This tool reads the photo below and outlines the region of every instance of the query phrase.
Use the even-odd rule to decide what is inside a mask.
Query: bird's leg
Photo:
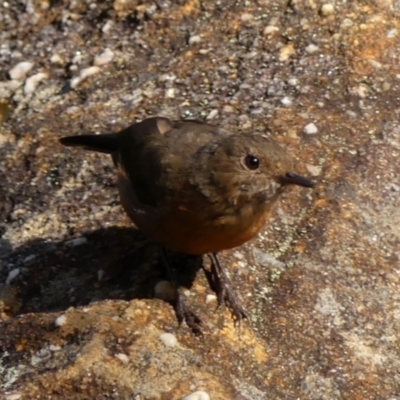
[[[218,257],[217,253],[212,253],[208,254],[211,260],[211,265],[212,285],[217,294],[218,304],[220,305],[225,303],[231,311],[236,322],[248,317],[247,313],[241,306],[237,296],[232,288],[232,284],[229,277],[225,271]]]
[[[162,251],[161,258],[170,281],[174,286],[175,294],[173,304],[177,317],[178,321],[180,324],[184,321],[192,330],[195,334],[202,334],[201,327],[203,322],[197,315],[186,303],[186,297],[181,288],[172,269],[169,264],[168,260],[168,256],[166,251],[164,247],[162,247]]]

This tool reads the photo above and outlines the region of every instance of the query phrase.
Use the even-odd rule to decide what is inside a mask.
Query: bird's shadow
[[[61,242],[51,242],[37,239],[20,246],[3,258],[3,267],[0,273],[1,281],[5,283],[13,274],[17,276],[9,283],[18,290],[21,305],[16,313],[61,311],[73,306],[82,306],[105,299],[120,299],[127,300],[154,297],[154,288],[159,281],[169,279],[160,259],[161,255],[160,246],[145,239],[141,233],[132,228],[113,227],[85,233],[81,238],[71,239]],[[198,271],[202,266],[202,257],[176,254],[169,254],[169,262],[175,272],[180,285],[190,288]]]

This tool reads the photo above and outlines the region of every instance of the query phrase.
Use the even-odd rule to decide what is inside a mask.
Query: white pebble
[[[278,31],[279,31],[279,28],[275,26],[271,25],[270,25],[265,28],[263,33],[265,34],[263,35],[269,35]]]
[[[330,3],[322,5],[321,10],[321,14],[324,16],[328,16],[334,13],[335,10],[333,4],[328,4]]]
[[[208,393],[204,391],[196,391],[187,396],[184,397],[180,400],[210,400],[210,397]]]
[[[94,65],[99,66],[105,65],[113,60],[115,54],[114,53],[111,49],[107,48],[100,54],[101,55],[96,56],[94,61]]]
[[[176,80],[177,76],[171,73],[166,73],[158,76],[158,81],[161,82],[174,82]]]
[[[346,110],[346,114],[353,118],[358,118],[358,114],[355,112],[351,110]]]
[[[317,52],[319,49],[319,47],[313,44],[308,45],[305,49],[306,51],[306,52],[311,54]]]
[[[84,55],[79,51],[77,51],[71,61],[73,65],[74,64],[81,64],[84,59]]]
[[[281,99],[281,103],[285,106],[291,106],[292,104],[293,103],[291,98],[287,96]]]
[[[22,397],[23,396],[19,393],[16,393],[8,395],[5,397],[5,400],[20,400]],[[7,3],[3,3],[3,5],[4,7],[4,4],[8,4]]]
[[[41,81],[48,78],[48,74],[43,72],[42,72],[35,74],[26,79],[26,81],[24,87],[24,91],[26,95],[32,94],[34,92]]]
[[[186,297],[190,297],[192,295],[189,289],[184,287],[180,287],[180,289],[181,293],[185,295]]]
[[[115,354],[115,357],[119,359],[123,364],[127,364],[129,361],[129,359],[127,355],[123,353],[119,353]]]
[[[54,64],[62,64],[64,60],[63,59],[59,54],[56,53],[52,55],[50,59],[50,62]]]
[[[371,59],[367,61],[373,66],[373,67],[377,69],[381,69],[383,66],[381,62],[380,64],[380,62],[376,60]]]
[[[98,73],[99,71],[100,73],[100,68],[97,66],[91,66],[93,67],[89,67],[82,70],[81,71],[78,77],[72,78],[70,84],[72,89],[78,86],[79,84],[90,76]]]
[[[309,134],[315,134],[319,131],[318,130],[317,126],[313,123],[308,123],[304,128],[304,133]]]
[[[189,41],[189,45],[200,43],[202,40],[200,35],[195,35],[190,37],[188,43]]]
[[[165,92],[165,96],[166,98],[170,98],[171,99],[175,97],[175,89],[173,88],[167,88]]]
[[[23,80],[27,74],[32,68],[34,64],[32,62],[24,61],[26,62],[21,62],[16,65],[10,70],[9,71],[10,78],[13,80]]]
[[[114,24],[112,20],[108,20],[104,25],[102,28],[102,32],[104,33],[108,33],[112,28]]]
[[[178,342],[176,336],[170,333],[164,333],[160,334],[159,338],[163,344],[167,347],[174,347],[176,346]]]
[[[69,246],[74,247],[82,245],[87,243],[88,239],[84,237],[81,237],[77,238],[67,241],[65,244]]]
[[[55,323],[56,326],[62,326],[66,323],[67,319],[66,315],[64,314],[56,318]]]
[[[360,84],[360,85],[354,88],[353,88],[352,92],[356,94],[361,98],[366,98],[369,92],[369,87],[364,84]]]
[[[61,350],[61,346],[57,345],[49,345],[49,350],[53,352],[57,352]]]
[[[398,34],[398,29],[396,28],[392,28],[394,29],[390,29],[387,33],[387,38],[393,38],[397,36]]]
[[[260,265],[267,266],[272,266],[276,268],[283,269],[285,268],[285,263],[277,259],[270,254],[259,249],[255,248],[253,250],[253,254],[255,259]]]
[[[213,119],[218,115],[219,111],[217,109],[213,109],[208,115],[206,118],[208,120]]]
[[[213,303],[217,301],[217,296],[213,294],[208,294],[206,297],[206,301],[205,299],[206,304],[208,304]]]
[[[321,167],[319,166],[315,166],[310,164],[306,164],[306,168],[307,170],[312,176],[316,176],[320,175],[321,171]]]
[[[241,16],[241,21],[244,22],[248,22],[253,20],[254,19],[254,15],[250,13],[243,13]]]
[[[8,275],[6,279],[6,280],[5,284],[8,285],[19,275],[20,271],[20,269],[18,268],[14,268],[16,269],[11,270]]]

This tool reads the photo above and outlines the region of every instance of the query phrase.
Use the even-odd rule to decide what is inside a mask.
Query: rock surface
[[[400,3],[389,0],[340,2],[304,1],[117,1],[33,1],[0,3],[0,397],[7,399],[135,399],[139,400],[197,398],[224,399],[397,399],[400,395],[400,178]],[[302,169],[315,176],[319,186],[313,191],[294,189],[281,200],[263,234],[241,248],[221,254],[252,318],[236,328],[227,310],[218,310],[196,257],[172,256],[183,285],[188,287],[188,300],[205,320],[204,337],[197,337],[184,325],[179,328],[170,304],[152,296],[157,283],[164,280],[156,248],[133,229],[119,206],[111,161],[107,157],[62,148],[57,141],[61,135],[113,131],[151,115],[206,119],[240,131],[269,132],[298,159]]]

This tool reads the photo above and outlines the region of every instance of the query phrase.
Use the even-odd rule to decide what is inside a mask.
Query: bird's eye
[[[258,158],[250,154],[245,157],[245,165],[251,170],[255,170],[259,168],[260,162]]]

